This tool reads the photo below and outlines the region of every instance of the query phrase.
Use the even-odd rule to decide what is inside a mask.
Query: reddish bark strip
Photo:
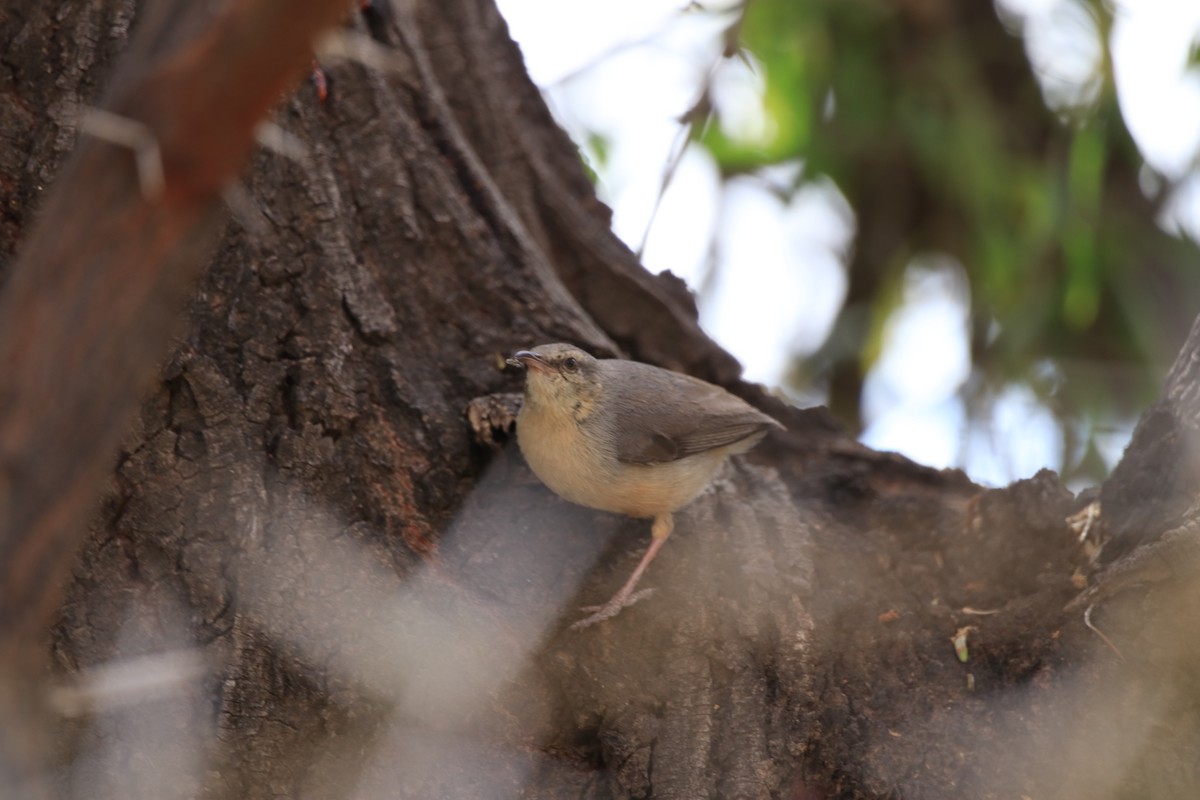
[[[308,68],[315,38],[346,13],[343,0],[261,0],[231,3],[186,45],[152,60],[135,44],[124,66],[106,104],[114,113],[146,124],[154,133],[162,151],[167,185],[161,197],[149,200],[140,190],[128,150],[82,136],[74,159],[62,172],[0,300],[0,556],[0,644],[44,631],[57,601],[60,579],[70,562],[101,479],[148,378],[177,330],[188,289],[201,269],[221,190],[236,176],[252,146],[254,127]]]

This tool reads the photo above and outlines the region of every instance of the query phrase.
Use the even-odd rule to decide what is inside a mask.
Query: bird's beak
[[[523,350],[517,352],[505,362],[510,365],[520,367],[525,367],[539,372],[548,373],[555,371],[543,358],[536,353],[531,351]]]

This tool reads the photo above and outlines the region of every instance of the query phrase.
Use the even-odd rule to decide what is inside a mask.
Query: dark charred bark
[[[1154,542],[1165,532],[1195,522],[1200,515],[1200,324],[1198,320],[1166,380],[1161,398],[1141,418],[1125,456],[1105,485],[1101,497],[1111,542],[1105,551],[1106,561],[1112,561],[1136,547]]]
[[[55,788],[67,796],[110,797],[1030,797],[1187,796],[1199,733],[1187,665],[1194,636],[1164,636],[1168,621],[1187,634],[1195,600],[1167,589],[1179,581],[1139,582],[1088,601],[1125,663],[1066,605],[1080,592],[1092,555],[1065,521],[1082,506],[1047,472],[1003,490],[982,491],[959,472],[938,472],[864,448],[839,433],[823,411],[789,409],[738,380],[736,363],[698,331],[693,303],[672,279],[647,276],[613,235],[569,144],[547,114],[494,7],[486,0],[372,5],[348,24],[395,54],[396,72],[326,63],[332,93],[323,104],[304,86],[281,107],[276,120],[308,145],[307,164],[255,154],[240,203],[187,308],[187,324],[121,447],[48,639],[55,681],[72,681],[102,665],[170,651],[184,655],[166,692],[91,693],[48,727]],[[637,357],[721,382],[786,422],[789,430],[725,469],[711,490],[678,516],[677,531],[645,580],[658,592],[605,625],[569,634],[577,605],[606,599],[648,543],[648,524],[570,506],[540,486],[505,439],[504,404],[490,405],[500,445],[479,444],[465,410],[474,398],[519,388],[501,357],[517,347],[558,338]],[[128,4],[73,4],[55,24],[34,2],[1,16],[6,70],[0,128],[18,147],[1,150],[5,275],[31,224],[30,207],[69,149],[74,133],[54,110],[91,97],[141,18]],[[955,658],[955,632],[966,642],[966,663]],[[37,69],[53,53],[63,68]]]

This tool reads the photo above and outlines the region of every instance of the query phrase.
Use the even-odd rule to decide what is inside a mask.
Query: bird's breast
[[[602,438],[578,423],[568,415],[541,411],[525,406],[518,416],[517,429],[518,442],[524,458],[538,478],[554,492],[569,501],[606,510],[618,510],[603,501],[610,499],[611,491],[606,494],[605,487],[611,486],[617,463],[611,449],[605,447]]]
[[[689,502],[705,488],[725,458],[725,452],[704,453],[673,461],[656,464],[629,464],[618,461],[611,442],[602,428],[579,424],[565,414],[556,414],[525,406],[517,418],[517,437],[522,454],[532,470],[547,487],[566,500],[586,506],[636,517],[650,517],[674,511]]]

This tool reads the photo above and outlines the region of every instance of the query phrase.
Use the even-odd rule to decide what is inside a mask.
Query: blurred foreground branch
[[[134,42],[104,101],[106,117],[123,119],[153,138],[161,157],[163,181],[157,192],[144,192],[129,147],[108,137],[84,136],[40,212],[40,218],[9,275],[0,304],[0,554],[0,649],[7,672],[0,677],[0,711],[7,715],[4,731],[21,731],[11,721],[14,698],[31,702],[20,689],[23,659],[10,657],[46,631],[58,600],[60,586],[97,495],[99,484],[148,380],[181,323],[188,290],[205,262],[224,187],[235,178],[252,146],[255,127],[310,64],[314,40],[346,12],[343,0],[263,0],[228,4],[181,44],[162,53],[163,26],[146,25]],[[185,3],[161,3],[157,20],[175,26],[189,15]],[[2,741],[4,768],[29,769],[28,753],[14,752],[15,740]]]

